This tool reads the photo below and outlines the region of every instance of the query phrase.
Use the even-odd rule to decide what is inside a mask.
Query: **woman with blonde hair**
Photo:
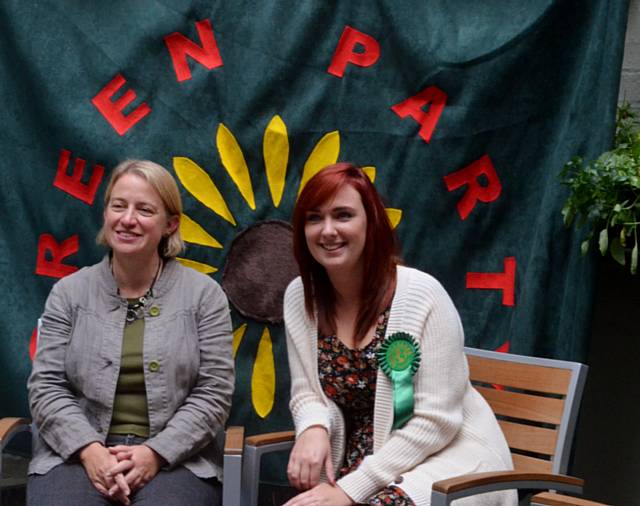
[[[102,228],[96,240],[110,249],[101,262],[57,281],[46,302],[33,369],[28,385],[30,407],[36,431],[27,489],[27,504],[73,506],[121,504],[206,505],[221,504],[221,452],[216,437],[223,429],[228,416],[234,382],[234,367],[231,351],[231,324],[226,296],[215,280],[179,264],[174,257],[184,248],[179,229],[182,206],[176,182],[165,168],[150,161],[128,160],[115,167],[105,193]]]

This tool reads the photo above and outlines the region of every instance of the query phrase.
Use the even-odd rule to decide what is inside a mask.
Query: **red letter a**
[[[447,95],[441,90],[435,86],[430,86],[413,96],[391,107],[391,108],[401,119],[410,116],[421,125],[419,134],[425,142],[429,143],[430,139],[441,114],[446,104]],[[422,108],[430,103],[429,111],[424,111]]]
[[[202,47],[198,45],[180,33],[176,32],[166,36],[164,40],[171,57],[178,82],[180,82],[191,79],[191,71],[188,64],[186,56],[188,55],[209,70],[223,65],[222,61],[214,36],[211,24],[209,20],[203,20],[196,23],[196,28],[199,36],[202,42]]]
[[[348,62],[361,67],[368,67],[374,64],[378,59],[380,55],[380,46],[376,39],[349,26],[345,27],[327,72],[338,77],[342,77]],[[361,52],[356,52],[355,49],[358,44],[365,49]]]
[[[488,155],[483,155],[482,157],[464,168],[443,177],[447,188],[450,192],[464,185],[469,185],[462,199],[458,202],[457,207],[461,219],[466,219],[475,206],[478,200],[487,203],[495,200],[500,196],[502,188],[499,178]],[[484,175],[488,181],[485,186],[481,185],[477,178]]]

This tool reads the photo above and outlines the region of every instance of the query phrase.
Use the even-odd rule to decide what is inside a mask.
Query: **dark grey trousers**
[[[59,464],[44,475],[29,475],[27,485],[27,506],[111,506],[115,503],[100,494],[90,481],[83,467],[79,462]],[[219,506],[222,502],[222,485],[215,479],[200,479],[184,467],[178,467],[170,470],[162,470],[148,483],[130,496],[132,505],[143,506],[183,506],[187,505],[200,506]],[[108,445],[125,443],[123,441],[108,441]],[[129,440],[133,444],[139,444],[139,441]]]

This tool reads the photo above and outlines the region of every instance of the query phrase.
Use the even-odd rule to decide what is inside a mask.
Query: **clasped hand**
[[[92,483],[99,492],[127,506],[130,504],[130,494],[142,487],[152,479],[159,471],[163,463],[163,459],[147,445],[119,445],[107,448],[96,442],[84,448],[80,454],[80,459]]]

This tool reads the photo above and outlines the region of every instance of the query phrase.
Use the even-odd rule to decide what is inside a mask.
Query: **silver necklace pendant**
[[[126,315],[126,319],[127,323],[131,323],[135,321],[137,317],[135,309],[129,308],[128,307]]]
[[[128,304],[126,315],[126,322],[131,323],[136,320],[144,317],[144,307],[147,300],[148,293],[138,298],[138,300],[132,304]]]
[[[160,261],[153,280],[152,281],[151,285],[145,294],[141,296],[133,303],[128,304],[126,315],[126,324],[130,324],[137,320],[144,317],[144,307],[152,295],[152,291],[156,281],[160,274],[163,263]],[[110,263],[112,274],[115,276],[113,272],[113,265]],[[120,290],[118,287],[118,295],[120,295]]]

